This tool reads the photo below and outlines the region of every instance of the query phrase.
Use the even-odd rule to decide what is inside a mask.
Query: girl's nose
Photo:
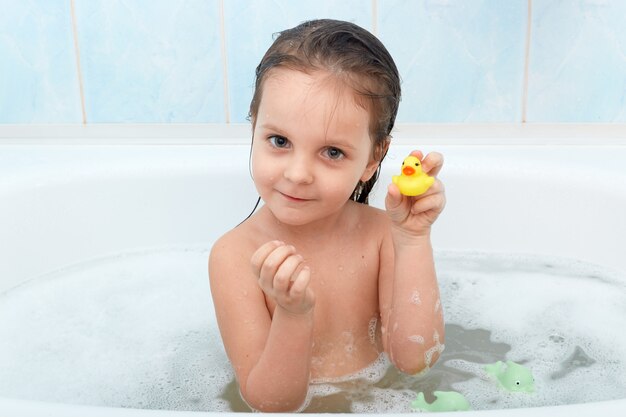
[[[313,177],[311,168],[309,163],[308,163],[302,158],[292,158],[285,169],[284,173],[284,177],[290,181],[294,183],[301,184],[309,184],[313,182]]]

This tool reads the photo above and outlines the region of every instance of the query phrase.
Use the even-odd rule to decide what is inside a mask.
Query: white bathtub
[[[0,127],[0,294],[38,276],[84,260],[142,248],[184,244],[206,245],[247,216],[257,198],[248,173],[248,127],[173,126],[27,127]],[[597,127],[492,127],[400,126],[383,168],[381,183],[395,171],[402,156],[416,146],[426,151],[439,150],[447,160],[443,174],[449,203],[434,232],[434,245],[437,250],[461,250],[470,248],[478,251],[535,254],[577,259],[612,269],[626,279],[626,221],[626,130],[623,126]],[[97,407],[0,398],[0,416],[171,416],[206,414],[177,411]],[[626,411],[626,398],[608,401],[551,407],[467,412],[467,416],[557,416],[584,415],[622,416]],[[380,207],[383,197],[380,186],[373,196],[373,204]]]

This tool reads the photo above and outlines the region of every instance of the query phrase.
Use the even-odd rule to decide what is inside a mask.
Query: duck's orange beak
[[[405,166],[402,170],[403,174],[407,176],[413,175],[415,173],[415,169],[410,166]]]

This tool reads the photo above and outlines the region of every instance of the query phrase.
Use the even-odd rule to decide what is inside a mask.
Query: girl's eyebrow
[[[263,129],[272,131],[277,132],[277,133],[286,137],[290,136],[288,134],[281,129],[277,127],[274,125],[266,123],[262,123],[260,127]]]

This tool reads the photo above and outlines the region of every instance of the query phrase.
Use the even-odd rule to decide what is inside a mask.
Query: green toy
[[[419,392],[416,399],[411,403],[411,407],[416,410],[432,412],[453,411],[466,411],[471,409],[470,405],[463,395],[454,391],[435,391],[434,394],[436,397],[435,401],[429,404],[425,400],[423,392]]]
[[[530,370],[527,368],[521,365],[511,361],[507,361],[506,364],[501,361],[496,362],[496,363],[485,366],[485,371],[489,374],[496,378],[502,388],[514,392],[534,392],[534,379]]]

